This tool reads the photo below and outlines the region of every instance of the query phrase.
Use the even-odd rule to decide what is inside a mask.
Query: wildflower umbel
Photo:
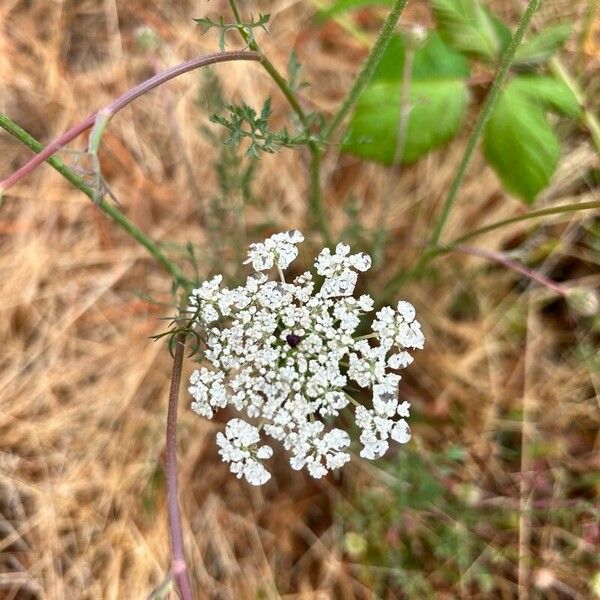
[[[191,375],[189,391],[193,397],[192,410],[209,419],[220,409],[231,406],[244,418],[232,418],[217,439],[220,454],[233,473],[255,485],[261,485],[271,477],[264,463],[274,454],[271,445],[258,445],[266,435],[279,442],[290,455],[290,466],[297,470],[306,468],[311,476],[319,478],[349,461],[350,436],[346,431],[330,426],[331,421],[350,404],[354,405],[355,421],[360,430],[361,457],[369,459],[380,457],[388,450],[390,439],[405,444],[410,438],[410,430],[405,418],[409,416],[410,403],[398,401],[399,372],[414,360],[408,350],[423,348],[424,338],[412,304],[400,301],[396,308],[386,307],[377,312],[371,326],[372,333],[359,336],[356,332],[364,316],[373,311],[373,300],[369,295],[353,296],[358,274],[371,268],[371,258],[364,253],[352,254],[348,245],[339,243],[333,253],[325,247],[313,263],[322,283],[318,285],[310,272],[303,273],[290,282],[285,281],[284,272],[298,255],[297,245],[305,239],[298,230],[275,234],[263,242],[250,245],[247,261],[255,271],[242,286],[231,289],[220,286],[223,278],[219,275],[205,282],[191,293],[188,309],[196,326],[206,333],[205,365]],[[370,407],[362,405],[349,394],[358,387],[368,389],[372,398]],[[271,280],[265,272],[277,270],[279,280]]]

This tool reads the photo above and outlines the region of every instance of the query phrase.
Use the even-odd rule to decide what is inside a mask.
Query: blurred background
[[[282,457],[269,484],[259,490],[235,479],[217,457],[214,436],[222,426],[191,413],[187,392],[182,391],[179,430],[180,491],[189,564],[199,598],[600,598],[600,505],[598,303],[600,228],[597,211],[582,211],[517,222],[469,242],[485,251],[501,253],[581,294],[576,304],[500,264],[458,251],[436,258],[426,276],[406,282],[400,294],[415,305],[428,343],[402,378],[401,395],[412,403],[412,442],[371,464],[356,458],[337,476],[317,481],[290,470]],[[170,561],[163,455],[170,358],[164,343],[151,341],[173,313],[169,277],[86,197],[44,164],[6,195],[0,216],[0,599],[147,598],[166,576]],[[247,244],[276,231],[294,228],[307,232],[307,154],[286,149],[255,162],[223,143],[223,131],[208,118],[227,102],[242,100],[258,109],[270,95],[275,126],[289,123],[287,103],[258,64],[232,63],[185,75],[140,98],[113,119],[101,142],[101,170],[121,209],[183,265],[190,277],[224,272],[233,281],[245,271],[238,266]],[[225,1],[3,0],[0,4],[0,109],[45,144],[136,83],[189,57],[218,50],[218,34],[203,34],[192,18],[230,14]],[[324,199],[333,236],[364,250],[383,213],[389,244],[366,286],[376,296],[397,270],[417,262],[462,154],[486,80],[471,89],[473,105],[456,139],[408,165],[386,167],[331,148],[323,164]],[[389,8],[371,6],[319,17],[325,1],[273,0],[243,3],[245,12],[270,12],[270,33],[256,33],[262,47],[283,73],[294,48],[307,86],[300,92],[305,109],[334,113]],[[590,112],[597,111],[600,94],[600,25],[596,1],[546,0],[534,24],[572,22],[573,33],[559,55],[582,89]],[[579,123],[556,121],[563,152],[550,184],[536,198],[535,209],[598,199],[598,156],[587,129]],[[443,235],[448,239],[531,210],[506,190],[478,149]],[[6,177],[30,157],[31,152],[0,129],[1,178]],[[400,29],[434,26],[428,2],[413,0],[402,15]],[[525,6],[517,0],[494,0],[488,6],[513,28]],[[58,154],[71,165],[85,145],[83,137]],[[323,243],[316,233],[303,247],[306,264]],[[195,367],[187,361],[184,377]]]

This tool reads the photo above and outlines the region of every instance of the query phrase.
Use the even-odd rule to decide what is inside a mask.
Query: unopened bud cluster
[[[423,348],[424,338],[412,304],[402,301],[393,309],[387,306],[376,313],[368,335],[358,335],[357,331],[366,314],[373,311],[373,300],[369,295],[353,296],[359,273],[370,269],[372,259],[364,253],[351,254],[349,245],[339,243],[333,253],[327,248],[321,251],[314,263],[317,277],[306,271],[288,283],[284,272],[298,255],[298,244],[305,239],[298,230],[275,234],[263,242],[250,245],[247,262],[254,270],[244,285],[231,289],[222,286],[222,277],[218,275],[200,285],[190,296],[188,310],[196,327],[206,332],[205,364],[191,375],[189,390],[193,398],[192,410],[209,419],[220,409],[230,406],[238,413],[216,437],[220,455],[234,473],[259,486],[271,478],[265,462],[274,454],[272,447],[263,442],[266,436],[276,440],[289,454],[291,468],[298,470],[305,468],[312,477],[319,478],[349,461],[350,436],[345,430],[330,426],[332,422],[350,403],[360,430],[361,456],[372,460],[387,452],[390,438],[402,444],[410,440],[410,429],[405,419],[409,416],[410,403],[398,401],[399,371],[413,362],[409,350]],[[370,390],[370,406],[363,406],[350,394],[359,387]],[[277,281],[267,277],[270,270],[279,274]]]

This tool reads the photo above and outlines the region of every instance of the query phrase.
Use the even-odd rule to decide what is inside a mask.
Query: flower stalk
[[[181,518],[178,496],[178,482],[176,449],[177,415],[178,401],[185,346],[185,334],[179,333],[175,340],[174,358],[171,379],[168,406],[166,434],[166,469],[167,495],[172,553],[172,564],[171,569],[172,575],[178,586],[182,600],[194,600],[185,556]]]
[[[472,231],[446,244],[439,246],[439,251],[443,252],[451,249],[458,244],[494,230],[519,222],[532,219],[586,210],[600,209],[600,201],[584,202],[554,206],[549,207],[491,223],[487,225]]]

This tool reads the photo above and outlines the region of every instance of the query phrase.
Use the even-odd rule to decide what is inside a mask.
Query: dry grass
[[[171,312],[136,297],[135,289],[168,300],[169,281],[129,239],[46,165],[11,192],[0,212],[0,598],[145,598],[162,580],[170,564],[162,458],[170,359],[163,346],[147,339],[165,326],[157,319]],[[575,512],[569,527],[528,511],[531,502],[556,508],[597,501],[598,480],[582,477],[598,472],[599,374],[597,361],[581,359],[582,347],[597,353],[598,325],[569,311],[564,303],[511,273],[472,257],[453,255],[438,260],[436,278],[408,285],[402,292],[417,306],[429,344],[411,369],[403,390],[414,404],[416,449],[425,456],[454,444],[465,448],[468,460],[446,483],[451,491],[466,483],[478,491],[477,503],[499,505],[516,518],[512,529],[493,534],[490,547],[509,550],[495,577],[494,597],[517,597],[519,577],[521,597],[588,598],[600,534],[592,512]],[[199,598],[365,598],[374,594],[343,552],[341,523],[333,517],[335,506],[366,488],[383,484],[383,474],[356,464],[341,481],[310,482],[282,467],[265,490],[254,490],[232,478],[214,452],[215,425],[182,409],[180,425],[180,475],[187,549]],[[214,36],[201,37],[190,20],[209,9],[217,15],[223,2],[18,1],[6,0],[0,5],[0,109],[45,142],[156,69],[216,48]],[[211,251],[214,234],[196,223],[197,206],[215,194],[214,148],[195,130],[205,116],[196,104],[199,76],[191,73],[141,99],[112,122],[102,152],[103,171],[127,214],[155,238],[198,245],[203,273],[232,257],[227,247],[217,256]],[[461,139],[398,174],[331,151],[325,165],[326,199],[334,230],[346,226],[345,206],[351,195],[361,200],[361,224],[374,227],[383,195],[394,190],[386,220],[393,237],[386,265],[372,284],[374,290],[400,264],[412,264],[453,173],[465,141]],[[260,3],[273,14],[272,35],[263,39],[277,66],[285,66],[289,49],[295,45],[311,86],[305,95],[316,108],[330,111],[349,84],[364,48],[337,25],[314,26],[311,2],[276,0]],[[584,243],[592,222],[589,214],[550,218],[542,228],[525,223],[499,230],[475,242],[489,249],[517,249],[541,271],[570,285],[599,286],[598,253]],[[254,186],[262,201],[245,211],[246,228],[303,226],[306,179],[297,154],[285,151],[263,160]],[[491,171],[476,157],[445,235],[450,237],[524,210],[519,202],[506,196]],[[596,198],[585,178],[598,161],[583,131],[571,131],[557,180],[538,203],[542,207]],[[227,94],[257,105],[271,93],[277,119],[285,115],[286,107],[258,65],[230,65],[216,68]],[[30,152],[0,133],[3,176],[22,164]],[[584,4],[548,0],[542,20],[571,15],[581,24]],[[584,44],[583,77],[595,91],[600,54],[590,37]],[[135,42],[141,26],[152,27],[161,42],[155,51],[143,52]],[[439,589],[439,597],[472,597],[469,585]],[[417,3],[403,17],[404,23],[428,19],[424,5]],[[511,3],[498,3],[504,14],[514,17]],[[571,44],[568,59],[574,62],[577,44]],[[186,160],[193,170],[194,186],[190,183]],[[506,458],[505,443],[517,456]]]

